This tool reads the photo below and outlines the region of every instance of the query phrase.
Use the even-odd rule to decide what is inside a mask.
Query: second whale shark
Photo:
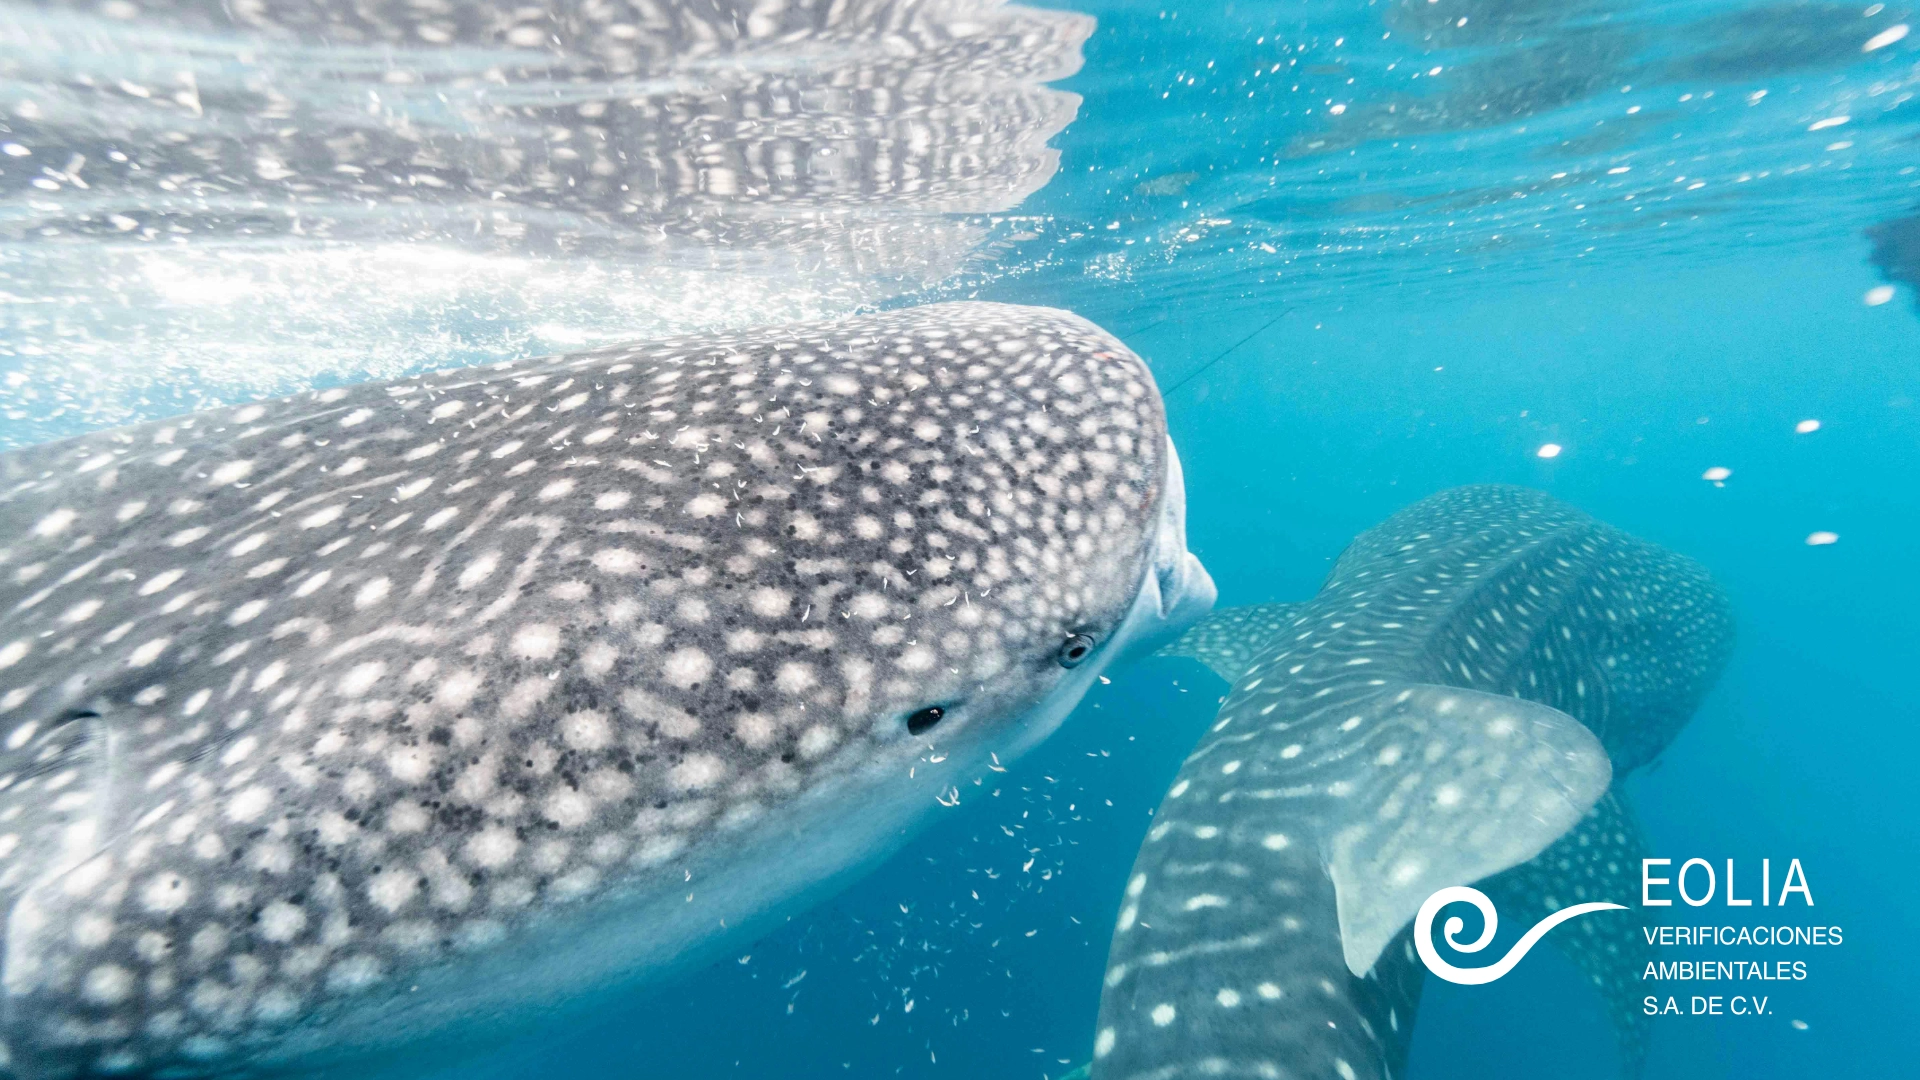
[[[1165,651],[1202,660],[1235,685],[1211,731],[1200,740],[1162,803],[1126,886],[1100,1007],[1092,1068],[1094,1078],[1384,1078],[1403,1075],[1423,973],[1406,925],[1432,892],[1482,880],[1510,914],[1537,917],[1579,901],[1622,900],[1637,871],[1637,832],[1609,781],[1655,758],[1690,717],[1728,657],[1733,630],[1726,598],[1698,564],[1604,524],[1538,491],[1484,485],[1443,492],[1409,507],[1353,541],[1314,601],[1219,611]],[[1632,963],[1631,942],[1600,916],[1555,932],[1578,935],[1569,951],[1589,976],[1613,992]],[[1641,1031],[1613,1010],[1630,1068],[1637,1065]]]

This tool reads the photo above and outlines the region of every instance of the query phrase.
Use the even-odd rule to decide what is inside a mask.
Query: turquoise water
[[[535,228],[473,244],[459,199],[423,213],[419,185],[319,192],[326,244],[293,228],[271,173],[206,167],[165,216],[154,187],[100,182],[104,130],[161,143],[167,124],[127,121],[124,111],[172,94],[181,55],[197,57],[200,104],[166,123],[252,116],[274,95],[215,97],[214,67],[244,87],[264,62],[193,41],[131,44],[104,15],[0,7],[0,108],[28,155],[6,159],[0,278],[0,444],[19,445],[219,402],[654,333],[972,297],[1067,307],[1102,323],[1152,364],[1187,474],[1190,541],[1230,605],[1309,598],[1348,539],[1439,488],[1492,481],[1531,485],[1706,564],[1733,597],[1741,641],[1721,684],[1661,762],[1628,782],[1655,854],[1804,862],[1822,922],[1846,927],[1846,944],[1808,953],[1809,979],[1778,987],[1774,1016],[1656,1018],[1647,1077],[1903,1075],[1914,994],[1914,695],[1920,365],[1912,250],[1873,258],[1868,231],[1914,212],[1920,38],[1897,36],[1913,12],[1896,5],[1411,0],[1374,4],[1072,4],[1031,67],[957,68],[951,93],[992,97],[979,123],[1009,149],[937,196],[857,185],[803,236],[760,214],[738,246],[698,235],[706,212],[654,207],[649,226],[676,243],[639,245],[592,206],[511,194]],[[1148,659],[1111,674],[1053,739],[858,885],[732,958],[661,989],[608,995],[578,1018],[439,1076],[1059,1077],[1089,1058],[1107,944],[1134,851],[1182,756],[1211,720],[1227,684],[1186,660]],[[1414,1039],[1412,1077],[1614,1077],[1618,1062],[1598,1001],[1559,955],[1543,950],[1498,985],[1463,988],[1428,979]],[[343,63],[322,53],[275,60],[281,85],[318,86],[358,106],[362,83],[316,76]],[[427,93],[378,106],[424,125],[443,99]],[[374,49],[383,72],[428,61]],[[147,96],[112,89],[116,64]]]

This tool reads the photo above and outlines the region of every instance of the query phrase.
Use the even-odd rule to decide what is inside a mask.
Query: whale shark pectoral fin
[[[1623,791],[1618,786],[1606,793],[1578,823],[1535,858],[1490,878],[1481,885],[1498,909],[1525,925],[1574,903],[1601,901],[1624,902],[1640,887],[1639,872],[1648,847]],[[1598,990],[1621,1053],[1622,1075],[1630,1080],[1642,1073],[1652,1026],[1634,990],[1655,950],[1629,920],[1577,919],[1546,937],[1546,941],[1567,956]]]
[[[1229,683],[1234,683],[1245,673],[1266,642],[1290,625],[1305,603],[1268,603],[1215,610],[1200,619],[1178,638],[1158,650],[1152,655],[1189,658],[1202,663]]]
[[[0,916],[36,881],[65,872],[94,852],[104,837],[109,767],[106,724],[96,712],[77,708],[45,722],[28,722],[15,725],[0,738],[0,774],[8,780],[0,794],[0,819],[7,823],[0,831],[0,846],[6,846],[0,872]]]
[[[1371,709],[1360,714],[1362,747],[1327,764],[1350,773],[1329,787],[1342,811],[1325,836],[1328,870],[1334,884],[1345,959],[1355,977],[1364,977],[1392,937],[1415,916],[1424,900],[1439,888],[1472,882],[1532,859],[1578,822],[1609,787],[1612,769],[1604,748],[1586,728],[1567,714],[1539,703],[1448,686],[1418,684],[1384,689]]]

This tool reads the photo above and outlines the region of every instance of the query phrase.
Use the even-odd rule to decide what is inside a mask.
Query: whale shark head
[[[1185,547],[1183,486],[1157,391],[1140,360],[1095,326],[1060,311],[960,303],[746,334],[694,337],[344,388],[125,428],[0,457],[0,898],[6,905],[0,1029],[13,1070],[27,1076],[304,1066],[346,1047],[403,1044],[464,1021],[505,1019],[597,984],[671,970],[892,850],[981,772],[1043,738],[1117,656],[1172,636],[1213,602],[1212,582]]]

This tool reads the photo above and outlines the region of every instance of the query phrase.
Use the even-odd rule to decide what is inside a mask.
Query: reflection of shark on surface
[[[401,220],[419,231],[408,238],[514,251],[657,251],[665,240],[718,257],[746,243],[799,256],[841,233],[867,239],[836,212],[854,209],[901,232],[939,228],[941,214],[1005,211],[1048,182],[1059,156],[1046,142],[1073,118],[1079,98],[1044,85],[1078,70],[1091,18],[985,0],[775,4],[736,1],[506,6],[493,0],[422,4],[398,0],[158,0],[120,9],[56,1],[26,15],[31,48],[11,57],[14,79],[44,82],[53,105],[22,113],[8,137],[53,167],[79,154],[86,180],[60,221],[67,232],[112,234],[174,219],[320,237],[395,237]],[[126,48],[160,50],[174,69],[136,97],[85,66]],[[897,253],[833,243],[832,256],[872,264]],[[25,190],[29,173],[8,172],[0,190]],[[131,215],[131,225],[109,222],[104,208]],[[929,255],[924,244],[904,244],[906,256]],[[30,222],[5,226],[31,236]]]
[[[1700,567],[1533,491],[1492,486],[1456,489],[1419,502],[1354,540],[1314,601],[1219,611],[1164,651],[1205,661],[1235,686],[1160,807],[1126,888],[1102,996],[1092,1074],[1110,1080],[1138,1077],[1385,1077],[1402,1075],[1423,975],[1406,923],[1437,888],[1479,881],[1522,926],[1575,902],[1625,898],[1637,885],[1638,833],[1609,782],[1656,757],[1688,719],[1724,663],[1732,637],[1727,602]],[[1641,974],[1630,929],[1597,915],[1556,931],[1557,942],[1602,989],[1630,1068],[1637,1068],[1646,1034],[1623,997]]]
[[[1212,583],[1184,546],[1184,488],[1148,369],[1093,324],[1053,310],[957,303],[822,324],[671,340],[336,389],[99,433],[0,456],[0,898],[7,906],[0,1040],[20,1077],[304,1068],[346,1054],[524,1020],[596,986],[661,976],[746,936],[890,851],[979,772],[1045,737],[1120,649],[1176,633],[1212,602]]]
[[[995,230],[992,220],[1047,184],[1059,166],[1051,140],[1076,115],[1078,96],[1047,84],[1078,71],[1091,17],[988,0],[856,0],[828,3],[698,0],[513,4],[492,0],[54,0],[6,7],[0,57],[10,94],[0,171],[0,243],[7,243],[6,302],[0,308],[7,371],[64,408],[8,416],[0,446],[22,445],[98,427],[305,388],[330,378],[350,383],[471,362],[707,329],[810,320],[874,307],[959,273]]]

